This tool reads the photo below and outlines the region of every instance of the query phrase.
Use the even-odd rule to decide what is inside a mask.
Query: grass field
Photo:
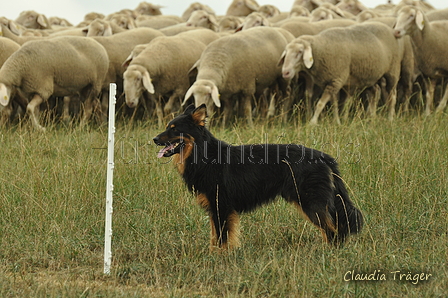
[[[400,117],[391,123],[380,116],[373,120],[353,119],[340,126],[333,125],[330,117],[315,128],[293,122],[286,124],[259,124],[252,130],[239,123],[228,129],[211,129],[217,137],[233,144],[275,142],[304,144],[336,156],[353,201],[363,212],[366,225],[361,234],[351,237],[343,248],[335,249],[324,243],[318,230],[299,216],[296,209],[281,200],[241,217],[242,247],[226,254],[209,253],[209,222],[207,216],[196,204],[195,198],[187,192],[174,166],[168,159],[156,159],[157,148],[151,140],[159,131],[153,124],[143,124],[132,127],[121,122],[117,125],[115,152],[113,235],[113,263],[110,277],[103,274],[103,262],[107,129],[69,129],[50,126],[44,134],[30,129],[26,126],[0,129],[0,297],[420,297],[446,297],[448,290],[448,118],[446,114],[439,117],[424,118],[419,116]]]

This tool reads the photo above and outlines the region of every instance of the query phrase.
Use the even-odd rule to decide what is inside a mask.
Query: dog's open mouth
[[[160,158],[165,157],[169,157],[179,152],[177,151],[179,150],[175,150],[179,147],[180,143],[178,142],[170,144],[169,144],[159,151],[157,157]]]

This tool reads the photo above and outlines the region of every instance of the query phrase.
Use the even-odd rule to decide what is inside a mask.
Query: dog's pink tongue
[[[159,151],[157,156],[158,158],[162,158],[164,156],[165,152],[166,152],[174,148],[174,145],[170,145],[166,147],[165,147]]]

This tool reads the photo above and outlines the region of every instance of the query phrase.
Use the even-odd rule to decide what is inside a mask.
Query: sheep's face
[[[147,70],[133,65],[130,65],[123,75],[123,85],[126,101],[126,103],[129,107],[134,108],[138,105],[139,99],[142,94],[145,90],[152,94],[155,92],[152,84],[151,79]]]
[[[206,12],[202,10],[197,10],[192,13],[186,24],[187,26],[198,27],[203,27],[208,28],[208,26],[210,22],[209,14]]]
[[[405,6],[399,11],[397,16],[397,20],[394,26],[394,33],[395,37],[399,38],[405,36],[403,35],[409,34],[417,28],[420,30],[422,30],[424,26],[424,22],[423,13],[419,10],[411,6]]]
[[[315,22],[325,20],[329,20],[333,19],[333,17],[329,10],[322,8],[321,9],[317,8],[318,9],[314,10],[311,14],[310,22]]]
[[[290,80],[300,71],[305,70],[311,68],[313,63],[313,59],[310,45],[308,41],[298,39],[292,42],[287,45],[283,54],[278,64],[283,64],[282,69],[282,74],[283,78]]]
[[[183,104],[184,105],[192,95],[194,96],[195,106],[199,106],[205,104],[210,107],[214,105],[220,107],[221,105],[219,93],[217,86],[212,82],[208,80],[199,80],[194,83],[186,93]]]
[[[250,28],[262,26],[270,26],[269,21],[261,14],[257,12],[253,12],[255,13],[252,13],[246,17],[244,22],[242,25],[242,30],[246,30]]]
[[[145,2],[141,2],[134,11],[138,15],[161,15],[162,13],[160,9],[162,8],[162,6],[156,5],[154,5],[150,3]]]

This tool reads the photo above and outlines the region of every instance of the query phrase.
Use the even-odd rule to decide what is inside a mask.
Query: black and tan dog
[[[352,204],[340,175],[335,159],[325,153],[296,144],[260,144],[233,146],[215,138],[205,126],[206,120],[206,106],[202,105],[196,108],[191,104],[184,112],[169,123],[164,131],[153,139],[156,144],[165,147],[158,152],[158,157],[173,157],[179,171],[188,187],[196,195],[198,203],[209,213],[211,228],[211,248],[218,248],[226,249],[239,246],[239,214],[250,211],[280,196],[297,207],[305,217],[322,230],[325,240],[336,245],[342,244],[348,235],[360,232],[363,224],[362,213]]]

